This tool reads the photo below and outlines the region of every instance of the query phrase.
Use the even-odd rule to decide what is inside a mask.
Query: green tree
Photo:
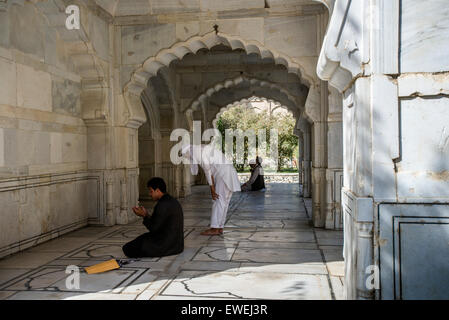
[[[278,129],[278,154],[279,158],[278,167],[278,171],[281,171],[292,159],[296,157],[298,146],[298,139],[293,133],[295,123],[295,119],[288,113],[275,113],[275,108],[268,107],[267,110],[256,112],[254,108],[249,108],[245,106],[239,105],[224,112],[217,121],[217,129],[221,132],[223,141],[222,145],[225,146],[225,129],[232,129],[234,130],[239,129],[245,131],[251,129],[257,133],[259,129],[265,129],[267,136],[267,143],[270,138],[270,129]],[[248,159],[248,143],[245,138],[245,153],[244,155],[245,163]],[[244,165],[237,165],[234,157],[234,164],[239,172],[244,171]],[[234,142],[233,149],[235,155],[236,146]]]

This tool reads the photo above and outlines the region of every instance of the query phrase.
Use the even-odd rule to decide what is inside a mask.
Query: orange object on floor
[[[120,266],[117,261],[118,260],[112,259],[89,267],[84,267],[85,271],[89,274],[93,274],[100,273],[120,268]]]

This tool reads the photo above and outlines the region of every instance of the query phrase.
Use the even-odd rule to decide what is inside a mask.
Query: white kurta
[[[228,210],[230,201],[232,197],[233,192],[230,190],[228,188],[222,179],[215,180],[215,184],[215,188],[216,192],[219,196],[219,198],[213,201],[210,228],[223,228],[226,221],[227,212]]]
[[[233,165],[230,161],[226,159],[225,155],[220,151],[216,149],[211,145],[202,146],[201,162],[200,164],[204,171],[209,185],[212,185],[212,181],[211,177],[214,176],[215,181],[222,179],[230,191],[234,192],[241,191],[240,184],[237,173]]]
[[[212,208],[211,223],[210,228],[223,228],[226,218],[227,212],[232,195],[233,192],[241,191],[240,184],[237,173],[232,163],[226,159],[224,154],[220,150],[215,149],[213,145],[201,145],[201,151],[198,147],[194,149],[193,155],[190,155],[191,159],[202,167],[209,185],[212,186],[212,177],[214,178],[215,186],[215,190],[220,199],[214,200]],[[186,152],[188,149],[184,149]]]

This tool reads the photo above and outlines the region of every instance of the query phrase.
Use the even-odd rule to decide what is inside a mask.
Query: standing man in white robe
[[[222,152],[216,149],[212,143],[208,145],[187,145],[182,150],[182,155],[191,161],[191,171],[193,175],[197,175],[198,171],[198,164],[202,167],[211,190],[211,194],[213,201],[210,229],[204,231],[200,235],[218,235],[223,233],[223,229],[226,219],[227,212],[233,192],[241,191],[240,184],[237,173],[232,163],[228,160]]]

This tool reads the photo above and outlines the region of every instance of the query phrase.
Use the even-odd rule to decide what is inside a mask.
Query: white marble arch
[[[226,106],[221,108],[212,122],[213,127],[216,128],[216,124],[221,115],[225,112],[237,106],[241,105],[250,108],[247,104],[251,103],[251,98],[245,98],[243,99],[227,105]],[[281,104],[281,108],[287,109],[291,115],[297,119],[298,119],[297,114],[298,116],[298,113],[294,114],[289,108]],[[271,99],[263,98],[265,101],[270,102],[278,102],[275,100]]]
[[[147,114],[147,118],[149,122],[150,126],[150,135],[152,139],[160,139],[160,117],[159,110],[156,104],[156,98],[154,94],[154,89],[149,85],[148,89],[143,91],[142,96],[142,102]]]
[[[143,62],[142,66],[134,72],[129,83],[125,85],[124,90],[136,93],[140,93],[142,89],[146,87],[147,82],[150,77],[157,75],[159,70],[164,67],[169,67],[171,61],[180,60],[189,53],[196,53],[202,49],[210,49],[215,46],[222,45],[229,47],[233,50],[240,49],[244,50],[248,54],[256,54],[262,59],[272,59],[276,65],[282,65],[286,67],[289,73],[296,74],[302,80],[304,85],[308,86],[315,81],[313,77],[307,74],[302,66],[295,62],[289,57],[270,49],[255,41],[246,41],[240,38],[232,37],[222,33],[218,34],[211,32],[201,37],[195,36],[184,42],[177,43],[170,48],[161,50],[157,55],[149,58]]]
[[[296,119],[299,119],[301,111],[296,100],[290,95],[290,99],[285,93],[272,88],[257,86],[250,86],[252,87],[247,87],[245,91],[239,91],[240,95],[233,95],[230,99],[224,100],[220,104],[220,109],[239,100],[248,99],[254,96],[279,102],[291,112]],[[206,117],[208,101],[205,96],[200,100],[200,104],[194,108],[189,108],[183,113],[191,130],[193,127],[194,113],[196,111],[201,111],[205,127],[209,127],[209,124],[214,124]],[[235,87],[223,88],[219,91],[213,93],[216,94],[227,90],[231,91],[238,88],[236,85]],[[209,97],[213,98],[214,94]]]
[[[201,108],[202,102],[206,99],[223,90],[227,89],[231,90],[231,89],[239,86],[244,84],[248,84],[252,87],[256,87],[269,90],[278,92],[285,95],[289,103],[285,105],[292,113],[296,113],[300,112],[301,106],[298,106],[296,98],[288,91],[281,86],[275,83],[254,78],[247,77],[241,76],[232,79],[228,79],[214,85],[207,89],[195,99],[194,99],[190,105],[185,111],[186,115],[193,111],[197,111]]]
[[[123,90],[122,96],[126,114],[125,125],[133,128],[137,128],[146,121],[145,116],[140,98],[141,93],[147,86],[148,81],[151,77],[156,76],[161,69],[165,67],[169,67],[171,62],[176,60],[180,60],[186,55],[190,53],[195,53],[202,49],[210,49],[215,46],[222,45],[229,47],[233,50],[240,49],[244,50],[248,54],[255,54],[264,59],[272,59],[275,65],[284,65],[288,72],[298,75],[304,85],[309,87],[315,84],[316,80],[313,76],[307,74],[304,68],[289,57],[269,48],[256,41],[247,41],[238,37],[226,35],[222,33],[218,34],[212,32],[202,36],[195,36],[184,42],[178,42],[171,47],[160,51],[157,55],[150,57],[137,68],[132,75],[130,80],[125,86]]]
[[[233,95],[231,99],[224,100],[219,104],[220,108],[224,107],[236,101],[239,101],[243,99],[248,99],[254,96],[261,98],[264,98],[268,100],[272,100],[280,103],[290,111],[291,111],[296,119],[298,119],[301,111],[297,106],[295,102],[285,98],[284,96],[277,91],[272,90],[268,90],[264,88],[258,87],[252,87],[238,95]]]

